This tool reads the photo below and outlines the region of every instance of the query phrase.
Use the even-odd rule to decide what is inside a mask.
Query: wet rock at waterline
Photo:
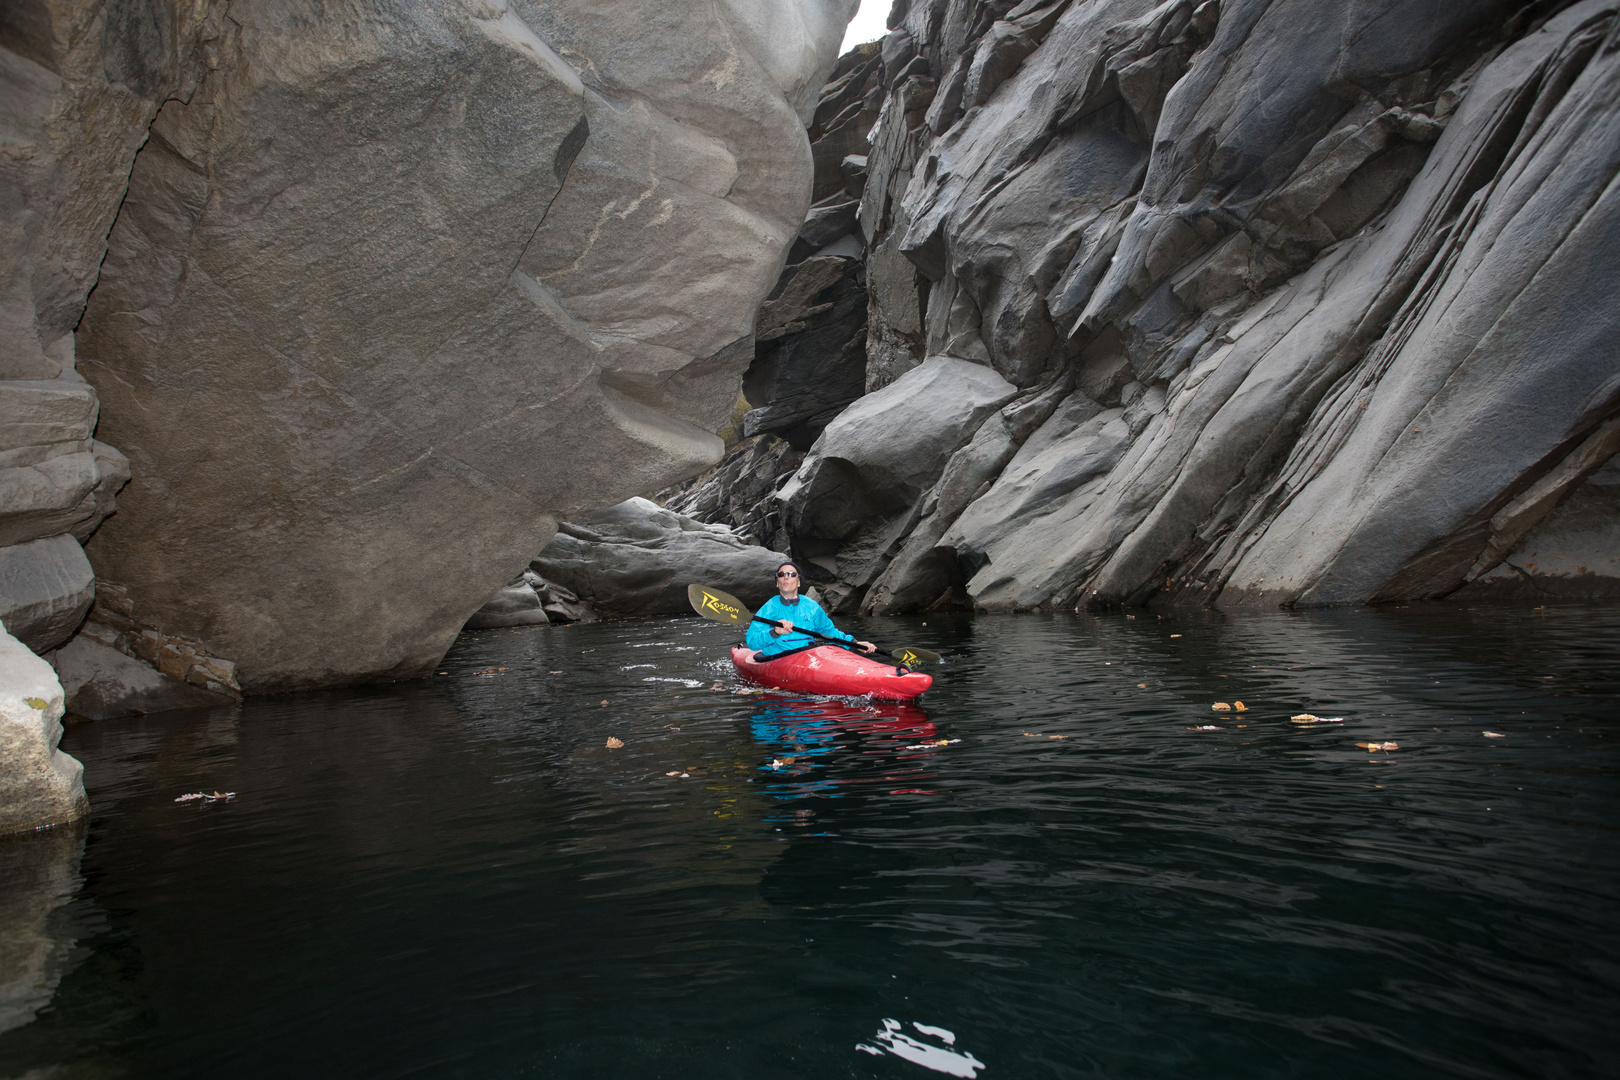
[[[51,666],[10,634],[0,631],[0,835],[65,823],[83,815],[88,809],[79,762],[56,748],[62,733],[65,694]]]
[[[76,365],[102,397],[100,439],[126,454],[135,479],[87,549],[102,581],[122,590],[130,623],[236,665],[241,687],[258,692],[428,671],[471,613],[525,565],[561,518],[689,476],[721,459],[719,438],[753,354],[752,320],[809,208],[815,168],[805,138],[854,0],[743,0],[699,11],[648,3],[363,3],[346,18],[303,0],[178,7],[24,1],[5,12],[8,145],[23,147],[3,164],[1,378],[50,380]],[[51,465],[62,504],[30,512],[65,535],[88,530],[67,518],[117,470],[109,452]]]
[[[213,689],[160,671],[153,665],[119,649],[117,632],[92,623],[56,652],[53,658],[64,693],[67,710],[75,715],[96,720],[176,710],[224,705],[239,698],[220,683]]]
[[[563,585],[601,615],[616,617],[645,616],[690,612],[686,587],[697,582],[728,592],[755,608],[774,592],[774,571],[787,556],[745,542],[724,526],[706,524],[661,508],[647,499],[637,498],[565,523],[532,565],[547,581]]]
[[[842,610],[903,611],[956,602],[996,610],[1124,603],[1337,604],[1462,594],[1604,596],[1620,539],[1603,521],[1610,487],[1593,479],[1620,447],[1620,315],[1603,294],[1620,258],[1620,218],[1610,184],[1620,152],[1620,55],[1603,45],[1620,31],[1620,11],[1595,0],[1534,10],[1488,0],[1444,5],[1408,0],[1366,9],[1314,0],[1250,4],[1055,1],[1001,5],[917,2],[897,7],[882,50],[884,98],[863,164],[859,224],[867,247],[867,389],[822,436],[895,451],[885,463],[853,466],[819,445],[779,499],[793,553],[816,566]],[[915,417],[871,408],[924,364],[943,357],[1006,380],[1009,397],[954,430],[954,444],[914,465]],[[912,464],[903,492],[874,470]]]

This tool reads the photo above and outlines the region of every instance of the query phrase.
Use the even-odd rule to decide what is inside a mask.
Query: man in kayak
[[[747,645],[767,657],[815,644],[815,639],[795,630],[796,625],[825,636],[853,642],[861,650],[867,653],[875,652],[875,645],[866,641],[855,641],[852,636],[837,629],[823,609],[812,599],[797,595],[802,580],[796,563],[784,562],[776,570],[776,585],[779,595],[768,600],[756,613],[758,617],[770,620],[778,625],[768,627],[759,621],[751,623],[747,632]]]

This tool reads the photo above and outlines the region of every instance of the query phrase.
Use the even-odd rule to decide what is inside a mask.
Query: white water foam
[[[987,1066],[970,1053],[953,1049],[956,1037],[953,1032],[940,1027],[913,1022],[911,1026],[920,1034],[936,1039],[945,1045],[941,1046],[923,1042],[903,1032],[901,1023],[886,1017],[882,1021],[883,1029],[873,1038],[881,1047],[859,1042],[855,1049],[877,1056],[887,1053],[935,1071],[956,1077],[972,1078]]]

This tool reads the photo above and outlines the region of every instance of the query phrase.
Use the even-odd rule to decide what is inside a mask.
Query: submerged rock
[[[774,571],[787,556],[745,542],[725,526],[709,525],[661,508],[645,498],[635,498],[564,524],[532,565],[548,581],[563,585],[601,615],[619,617],[689,613],[687,586],[697,582],[729,592],[751,606],[759,606],[774,592]]]

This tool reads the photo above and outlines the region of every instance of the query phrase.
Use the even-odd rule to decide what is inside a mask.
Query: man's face
[[[782,567],[776,573],[776,584],[780,594],[785,598],[791,599],[797,595],[800,583],[797,571],[790,567]]]

